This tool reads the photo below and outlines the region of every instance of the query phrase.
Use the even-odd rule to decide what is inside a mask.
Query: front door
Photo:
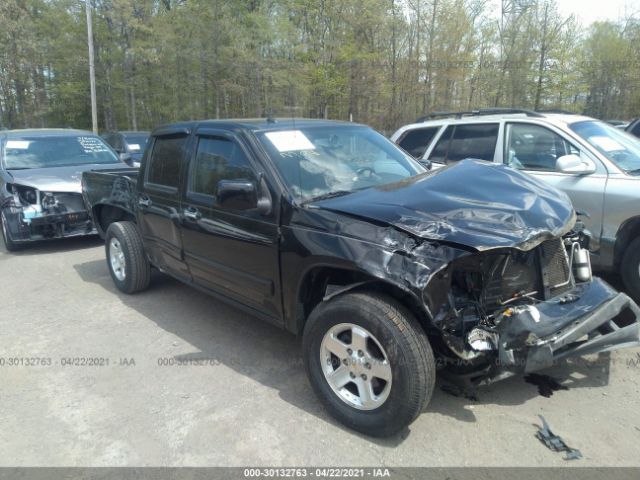
[[[275,214],[264,215],[256,210],[235,210],[221,207],[216,200],[218,183],[222,180],[247,180],[258,182],[257,170],[248,150],[241,140],[227,131],[207,130],[196,135],[196,148],[190,164],[182,207],[184,252],[194,283],[245,304],[271,317],[280,319],[282,310],[280,297],[278,251],[278,231]]]

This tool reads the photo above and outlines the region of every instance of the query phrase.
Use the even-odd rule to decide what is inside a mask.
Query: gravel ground
[[[6,252],[0,240],[1,311],[0,382],[0,466],[243,466],[250,465],[411,466],[640,466],[638,451],[640,440],[640,348],[580,358],[547,372],[569,389],[557,391],[548,399],[540,395],[536,387],[517,377],[479,389],[477,401],[445,394],[438,385],[428,409],[403,433],[387,440],[370,439],[343,428],[329,417],[313,394],[303,371],[298,339],[158,273],[148,291],[129,297],[115,290],[107,270],[102,242],[94,237],[37,245],[12,255]],[[554,431],[571,446],[581,450],[585,458],[570,463],[546,448],[534,437],[539,413],[545,416]],[[23,365],[8,365],[16,356]]]

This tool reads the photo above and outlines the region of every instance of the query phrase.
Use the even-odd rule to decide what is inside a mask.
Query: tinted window
[[[635,125],[632,128],[630,132],[631,133],[636,136],[639,137],[640,137],[640,121],[637,121]]]
[[[446,158],[449,146],[449,142],[453,131],[454,126],[449,126],[441,136],[433,150],[430,155],[429,159],[436,162],[440,162],[444,163]]]
[[[4,155],[3,162],[6,169],[20,169],[41,168],[95,164],[101,164],[120,163],[117,157],[100,137],[90,135],[71,136],[55,135],[51,136],[13,137],[7,139],[4,145]]]
[[[542,126],[522,123],[507,125],[507,132],[505,163],[515,168],[534,170],[552,171],[556,170],[556,160],[562,156],[570,154],[580,155],[579,150],[554,132]]]
[[[447,162],[458,161],[468,158],[472,158],[493,161],[499,128],[499,124],[482,124],[456,125],[449,147],[448,153],[446,157]]]
[[[179,184],[180,170],[184,153],[185,145],[187,140],[187,136],[173,136],[169,137],[157,137],[154,143],[153,150],[150,161],[149,170],[147,176],[147,181],[155,184],[177,188]]]
[[[441,127],[430,127],[426,128],[421,128],[410,130],[402,136],[398,143],[402,148],[416,158],[421,158],[424,154],[427,148],[440,128]]]
[[[217,191],[217,185],[220,180],[228,180],[251,179],[253,175],[250,164],[239,145],[232,141],[222,138],[200,138],[198,145],[195,162],[191,172],[190,191],[207,195],[215,195]]]

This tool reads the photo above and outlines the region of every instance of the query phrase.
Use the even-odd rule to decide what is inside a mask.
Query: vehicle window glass
[[[155,140],[149,166],[147,177],[147,181],[150,183],[177,188],[179,184],[180,170],[182,164],[186,142],[188,137],[183,135],[178,136],[169,136],[157,137]]]
[[[134,153],[141,153],[145,148],[146,144],[148,140],[148,134],[139,134],[127,134],[122,138],[126,143],[128,147],[129,152]],[[124,150],[124,143],[122,146]]]
[[[258,138],[269,155],[281,178],[291,193],[302,201],[309,201],[336,195],[346,195],[357,190],[394,183],[426,171],[418,162],[392,142],[370,128],[354,125],[324,125],[298,128],[290,130],[275,130],[258,133]]]
[[[541,171],[555,171],[557,159],[565,155],[573,154],[580,155],[579,150],[559,135],[548,129],[538,125],[522,123],[507,124],[507,133],[504,163],[514,168]]]
[[[427,148],[440,128],[441,127],[430,127],[426,128],[419,128],[410,130],[403,135],[398,143],[402,148],[416,158],[421,158],[424,154]]]
[[[124,147],[123,137],[122,136],[118,134],[119,135],[114,135],[114,148],[120,153],[124,152],[125,148]]]
[[[32,136],[12,137],[6,140],[4,147],[4,155],[2,161],[6,169],[24,169],[57,167],[96,164],[120,164],[119,160],[102,138],[88,134],[86,135],[70,135]]]
[[[430,155],[429,160],[435,162],[439,162],[444,163],[446,158],[449,145],[449,141],[451,138],[454,126],[448,126],[444,133],[442,134]]]
[[[631,133],[637,137],[640,137],[640,121],[638,121],[633,128],[632,128],[630,133]]]
[[[191,192],[207,195],[216,195],[218,182],[224,180],[254,179],[254,176],[250,164],[241,147],[236,143],[228,139],[203,137],[199,139],[194,165],[191,171],[190,188]]]
[[[456,125],[446,158],[447,163],[458,161],[468,158],[472,158],[493,161],[499,128],[499,124],[480,124]]]
[[[601,154],[605,156],[619,168],[632,175],[640,175],[640,141],[638,138],[602,122],[593,120],[581,121],[569,125],[570,129],[584,139]]]

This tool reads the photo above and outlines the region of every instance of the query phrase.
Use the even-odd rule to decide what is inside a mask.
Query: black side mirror
[[[256,186],[254,182],[246,179],[239,179],[237,180],[220,180],[217,185],[217,202],[220,207],[236,210],[247,210],[257,208],[258,204],[258,194]]]
[[[271,214],[272,203],[269,195],[265,196],[260,194],[259,190],[255,182],[247,179],[240,179],[236,180],[220,180],[217,185],[217,202],[220,207],[236,210],[246,210],[257,209],[261,214],[266,215]],[[261,174],[259,181],[262,185],[261,189],[265,188]]]

